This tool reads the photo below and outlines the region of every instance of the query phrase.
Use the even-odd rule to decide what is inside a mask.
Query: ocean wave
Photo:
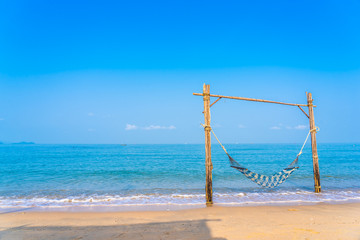
[[[177,205],[181,206],[192,205],[202,205],[205,201],[205,194],[175,193],[171,194],[139,194],[126,196],[116,195],[102,195],[55,197],[38,197],[34,196],[18,197],[0,197],[0,208],[25,208],[32,207],[45,208],[68,207],[115,207],[161,205]],[[214,193],[214,203],[223,206],[246,206],[269,205],[282,205],[326,203],[337,203],[360,202],[360,190],[323,191],[322,193],[316,194],[311,191],[297,190],[299,191],[258,192],[220,193]]]

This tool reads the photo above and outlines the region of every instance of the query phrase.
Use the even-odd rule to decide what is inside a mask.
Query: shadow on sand
[[[26,208],[14,209],[2,212],[0,212],[0,214],[5,214],[18,212],[22,212],[27,211],[35,208],[33,207],[30,207]]]
[[[127,239],[131,240],[144,239],[148,240],[155,239],[162,239],[166,240],[170,239],[209,240],[207,239],[218,240],[227,240],[224,238],[214,238],[211,236],[211,232],[206,223],[210,221],[220,221],[218,220],[195,220],[191,221],[185,221],[163,222],[153,223],[106,226],[86,226],[82,227],[62,226],[47,226],[41,227],[21,226],[4,230],[0,232],[0,239],[19,240],[17,239],[36,240],[48,239],[61,240],[65,239],[80,240],[94,240]]]

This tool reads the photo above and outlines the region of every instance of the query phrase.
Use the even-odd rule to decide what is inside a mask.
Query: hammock
[[[230,164],[230,166],[236,169],[242,173],[248,178],[257,184],[263,187],[269,188],[273,188],[284,182],[293,172],[299,168],[297,165],[298,159],[300,155],[298,155],[294,161],[287,167],[281,171],[277,173],[270,176],[258,174],[258,173],[253,172],[242,166],[236,161],[228,154],[227,154],[229,158]]]
[[[313,129],[309,131],[300,151],[299,152],[296,157],[294,161],[292,162],[285,168],[281,171],[275,174],[268,176],[269,175],[264,175],[253,172],[246,168],[241,165],[230,156],[215,134],[213,130],[210,128],[213,134],[220,145],[227,155],[229,159],[231,167],[236,169],[241,172],[245,176],[257,184],[263,187],[269,188],[273,188],[277,186],[282,183],[289,178],[291,174],[299,168],[298,165],[298,160],[307,141],[309,136],[312,131],[317,131],[318,128]],[[202,125],[206,128],[207,126]]]

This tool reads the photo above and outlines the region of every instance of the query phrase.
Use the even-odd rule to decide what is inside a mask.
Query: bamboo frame
[[[305,104],[301,104],[287,103],[275,101],[266,100],[260,99],[249,98],[241,97],[227,96],[211,94],[208,96],[212,97],[223,98],[239,100],[250,101],[259,102],[270,103],[286,105],[293,106],[302,106],[306,107],[309,105]],[[203,96],[203,94],[201,93],[193,93],[193,95],[198,96]],[[316,107],[315,105],[312,107]],[[217,102],[219,99],[216,101]]]
[[[307,93],[307,97],[309,114],[309,122],[311,134],[311,142],[312,152],[313,164],[314,182],[315,193],[320,193],[321,191],[320,177],[319,168],[318,157],[316,139],[316,129],[314,117],[313,104],[312,94],[311,93]]]
[[[211,107],[223,97],[219,97],[218,99],[213,102],[210,106]]]
[[[298,106],[301,111],[309,118],[310,118],[308,114],[300,107],[302,106]]]
[[[212,171],[211,150],[211,130],[210,123],[211,119],[210,112],[210,85],[203,84],[203,92],[204,110],[205,128],[204,126],[205,136],[205,152],[206,156],[205,157],[206,179],[206,184],[205,188],[206,194],[206,202],[207,206],[211,206],[213,204],[212,193]]]
[[[316,133],[315,126],[314,113],[313,109],[316,107],[313,103],[312,94],[307,92],[307,104],[299,104],[289,103],[274,101],[259,99],[240,97],[218,95],[214,94],[210,94],[210,85],[203,84],[203,93],[193,93],[193,95],[198,96],[203,96],[204,106],[204,111],[203,111],[205,122],[204,128],[205,134],[205,150],[206,154],[205,158],[206,176],[206,184],[205,188],[206,194],[206,202],[207,206],[211,206],[213,203],[212,192],[212,167],[213,169],[211,158],[211,136],[210,132],[211,130],[210,123],[211,119],[210,114],[210,107],[216,103],[223,98],[256,102],[269,103],[285,105],[292,106],[296,106],[309,118],[309,122],[311,134],[312,155],[313,161],[314,181],[315,193],[321,193],[320,177],[318,159],[316,139]],[[219,98],[211,104],[210,103],[210,97],[216,97]],[[301,107],[308,107],[309,115]]]

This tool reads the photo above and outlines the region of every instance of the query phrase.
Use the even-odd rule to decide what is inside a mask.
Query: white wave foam
[[[162,205],[199,205],[204,204],[205,194],[192,194],[175,193],[171,194],[140,194],[128,196],[113,195],[71,196],[62,198],[34,197],[27,197],[23,198],[17,197],[0,197],[0,208],[15,208],[38,207],[95,207],[99,206],[104,207],[133,206]],[[214,193],[214,202],[221,205],[236,205],[240,206],[247,205],[280,205],[324,203],[355,202],[360,202],[360,190],[324,191],[319,194],[315,194],[311,191],[297,190],[299,191],[266,192],[234,193]]]

